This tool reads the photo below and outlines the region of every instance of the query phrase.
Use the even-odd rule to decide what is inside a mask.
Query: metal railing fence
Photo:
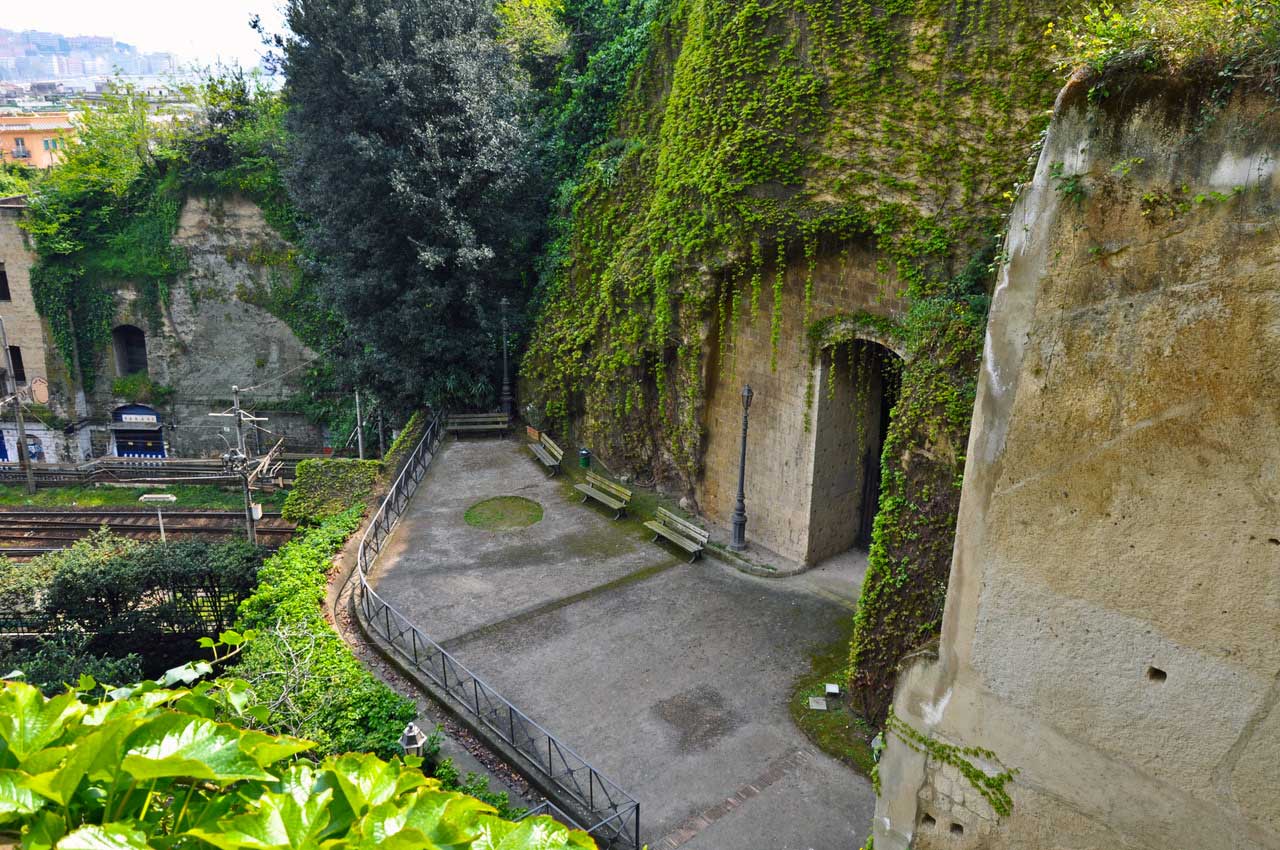
[[[359,603],[365,623],[416,669],[444,691],[472,717],[518,753],[526,765],[561,792],[576,824],[582,824],[601,846],[640,849],[639,803],[616,783],[606,777],[498,693],[424,633],[374,590],[368,580],[375,560],[421,482],[443,436],[444,414],[437,414],[407,461],[365,532],[358,549]]]

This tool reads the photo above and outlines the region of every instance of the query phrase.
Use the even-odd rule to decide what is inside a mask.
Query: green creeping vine
[[[758,319],[766,286],[773,297],[768,323],[774,367],[778,364],[784,316],[795,310],[808,325],[820,261],[838,245],[871,239],[882,255],[881,286],[905,287],[913,299],[938,294],[949,274],[998,229],[1009,192],[1045,122],[1058,83],[1047,56],[1046,24],[1055,14],[1075,6],[1074,0],[1006,0],[977,4],[922,0],[835,2],[831,0],[663,0],[655,5],[646,50],[636,66],[612,131],[562,193],[561,219],[540,292],[541,316],[522,367],[541,409],[551,420],[581,422],[583,439],[616,463],[693,485],[700,473],[704,435],[700,418],[706,360],[721,346],[731,365],[741,321]],[[803,292],[792,296],[786,284],[790,264],[802,264]],[[669,379],[673,373],[696,378],[693,386]],[[716,344],[706,331],[722,329]]]
[[[809,353],[808,361],[809,367],[806,385],[804,427],[805,432],[811,431],[813,403],[816,392],[816,365],[823,349],[834,350],[842,346],[848,347],[851,374],[865,365],[863,358],[855,354],[854,348],[851,344],[858,340],[868,339],[901,345],[904,340],[904,329],[899,323],[887,318],[864,312],[851,314],[837,313],[808,325]],[[860,393],[867,387],[866,382],[855,380],[855,390]],[[835,380],[835,369],[830,372],[831,380]]]
[[[988,802],[996,813],[1003,817],[1011,814],[1013,801],[1006,787],[1015,777],[1017,769],[1005,769],[995,753],[987,749],[972,747],[959,747],[939,741],[916,729],[899,718],[890,710],[884,728],[913,750],[943,763],[955,767]],[[990,774],[969,759],[979,759],[1000,765],[1000,773]],[[876,792],[880,793],[878,774],[875,778]]]

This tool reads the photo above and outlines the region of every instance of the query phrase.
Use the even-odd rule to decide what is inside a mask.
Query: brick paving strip
[[[653,845],[653,850],[674,850],[691,840],[708,827],[733,811],[741,804],[757,796],[791,772],[804,766],[815,756],[814,751],[807,749],[801,749],[773,760],[766,769],[751,782],[743,785],[737,792],[720,803],[686,820],[670,833]]]

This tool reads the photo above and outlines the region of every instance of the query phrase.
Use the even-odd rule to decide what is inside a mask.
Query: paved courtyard
[[[814,749],[790,721],[787,706],[792,681],[806,669],[810,650],[832,640],[857,594],[863,563],[854,556],[788,579],[755,579],[709,558],[691,565],[654,543],[632,524],[612,522],[612,512],[580,503],[565,480],[549,479],[523,446],[514,441],[448,440],[381,559],[374,578],[380,593],[479,675],[641,802],[642,838],[655,850],[679,846],[699,850],[854,850],[868,834],[874,801],[869,781]],[[544,519],[524,529],[494,533],[467,525],[463,513],[478,500],[505,495],[529,497],[544,506]]]

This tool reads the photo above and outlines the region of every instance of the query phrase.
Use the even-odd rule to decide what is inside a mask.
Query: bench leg
[[[659,535],[655,533],[651,540],[651,543],[655,543],[658,541]]]
[[[614,521],[618,521],[624,512],[624,509],[619,509],[616,513],[615,511]]]
[[[584,496],[584,497],[581,502],[581,504],[586,504],[589,498],[589,496]]]
[[[700,557],[700,552],[693,552],[689,560],[689,563],[693,563]]]

